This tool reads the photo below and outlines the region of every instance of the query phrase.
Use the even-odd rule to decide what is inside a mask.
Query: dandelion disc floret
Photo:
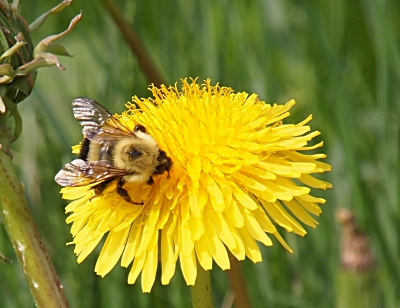
[[[212,86],[209,79],[200,85],[194,80],[182,80],[182,91],[176,87],[150,87],[153,98],[141,99],[133,96],[133,103],[127,105],[128,110],[118,117],[131,128],[138,124],[143,125],[159,146],[174,161],[170,173],[154,177],[154,184],[126,183],[125,188],[133,200],[143,200],[143,205],[130,204],[117,194],[115,184],[108,185],[101,195],[96,195],[91,187],[70,187],[62,189],[64,199],[76,200],[67,206],[66,211],[71,214],[66,221],[72,224],[71,230],[78,262],[82,262],[93,250],[106,234],[106,238],[95,268],[97,274],[104,276],[121,260],[122,267],[131,267],[127,283],[135,283],[140,273],[143,292],[150,292],[154,282],[159,261],[161,265],[161,282],[167,285],[173,276],[178,260],[187,285],[195,284],[197,261],[206,270],[210,270],[214,262],[224,270],[230,268],[228,251],[241,261],[247,257],[254,262],[261,262],[261,255],[257,241],[269,247],[273,243],[269,235],[273,235],[290,253],[290,248],[278,232],[279,227],[303,236],[307,233],[301,224],[316,227],[317,223],[314,217],[321,213],[320,205],[326,200],[310,195],[310,188],[327,189],[332,185],[315,178],[313,173],[322,173],[331,169],[330,165],[320,161],[325,155],[303,153],[322,146],[322,142],[309,146],[308,142],[321,133],[317,131],[312,132],[307,124],[312,116],[297,124],[283,124],[283,120],[289,116],[289,109],[296,103],[292,100],[283,105],[269,105],[262,101],[255,94],[235,93],[230,87]]]

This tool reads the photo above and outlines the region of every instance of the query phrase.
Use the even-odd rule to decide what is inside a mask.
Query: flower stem
[[[125,18],[123,14],[117,4],[114,0],[101,0],[101,2],[114,21],[116,25],[119,29],[122,35],[129,46],[132,52],[136,57],[139,64],[148,81],[158,86],[165,83],[151,58],[135,32],[132,27]]]
[[[41,239],[38,231],[28,208],[21,184],[18,178],[11,158],[11,154],[8,149],[10,138],[5,132],[5,124],[8,114],[0,114],[0,212],[3,223],[10,239],[29,285],[34,301],[37,307],[69,307],[66,299],[63,293],[61,285],[56,273]]]
[[[240,262],[229,252],[229,257],[230,261],[231,269],[227,271],[228,276],[234,295],[234,303],[235,307],[247,308],[251,307],[247,290],[245,277],[244,277]]]
[[[192,303],[192,308],[212,308],[214,307],[212,299],[212,290],[210,272],[203,269],[199,263],[197,263],[197,276],[196,280],[195,285],[191,287]]]

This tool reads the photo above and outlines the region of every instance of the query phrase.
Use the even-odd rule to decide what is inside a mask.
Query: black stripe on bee
[[[86,138],[84,138],[81,144],[81,147],[80,152],[78,158],[87,161],[88,157],[88,155],[90,148],[90,140]]]

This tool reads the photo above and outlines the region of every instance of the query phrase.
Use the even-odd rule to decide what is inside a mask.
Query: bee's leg
[[[100,196],[104,190],[109,184],[110,183],[111,183],[113,179],[109,179],[109,180],[104,181],[93,187],[94,191],[96,196]]]
[[[124,198],[125,201],[135,204],[138,204],[143,205],[143,202],[137,203],[139,202],[133,202],[130,197],[126,189],[123,188],[123,185],[125,181],[121,178],[118,183],[117,186],[117,193]]]
[[[152,177],[150,176],[148,181],[147,182],[148,185],[153,185],[154,183],[154,181]]]

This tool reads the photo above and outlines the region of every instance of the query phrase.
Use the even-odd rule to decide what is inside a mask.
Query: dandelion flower
[[[90,187],[68,187],[62,189],[63,198],[73,200],[67,207],[67,223],[72,223],[71,231],[79,264],[83,261],[106,236],[94,271],[101,276],[106,275],[120,259],[122,267],[130,267],[127,283],[134,284],[140,274],[143,292],[150,292],[155,280],[157,267],[161,263],[161,284],[168,284],[173,276],[178,260],[187,285],[194,285],[197,273],[197,262],[206,270],[211,270],[214,261],[223,271],[230,268],[228,251],[239,260],[250,259],[255,263],[263,260],[257,243],[272,246],[271,234],[291,253],[290,248],[278,232],[277,227],[303,236],[307,233],[302,224],[314,227],[318,224],[314,218],[322,212],[319,206],[326,200],[310,195],[311,188],[325,189],[330,188],[331,184],[315,178],[313,174],[329,171],[331,166],[318,160],[327,157],[323,154],[305,154],[300,152],[313,150],[322,146],[322,142],[309,146],[308,142],[321,133],[317,131],[312,132],[307,124],[312,116],[297,124],[283,124],[283,120],[288,117],[290,108],[296,103],[292,100],[283,105],[269,105],[262,101],[255,94],[235,93],[230,87],[211,86],[209,79],[200,85],[194,80],[182,80],[183,85],[181,91],[176,87],[150,87],[154,98],[142,99],[133,96],[133,103],[127,105],[128,110],[117,117],[131,129],[138,124],[145,126],[148,132],[173,161],[171,172],[154,178],[155,184],[127,183],[123,185],[133,200],[143,200],[143,206],[126,202],[116,191],[116,183],[109,185],[98,197]]]

